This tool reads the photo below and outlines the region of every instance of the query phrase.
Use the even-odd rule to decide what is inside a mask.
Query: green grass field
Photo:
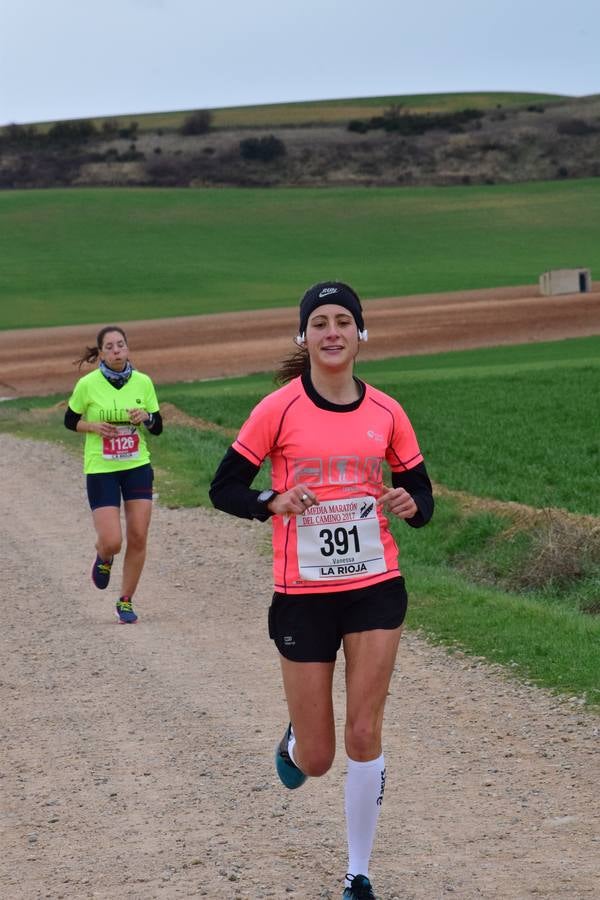
[[[271,190],[99,189],[0,192],[0,329],[127,320],[294,305],[305,286],[319,279],[338,278],[351,282],[364,298],[535,283],[545,269],[583,265],[600,272],[600,179],[462,188],[276,189]]]
[[[0,329],[127,320],[294,305],[306,285],[320,278],[342,278],[354,284],[364,298],[533,283],[545,269],[581,265],[600,271],[600,180],[464,188],[279,190],[61,190],[0,193]],[[599,516],[600,337],[359,363],[357,374],[399,398],[416,427],[432,478],[441,486],[433,523],[420,532],[394,522],[411,596],[409,627],[420,628],[429,638],[507,666],[509,671],[554,690],[582,695],[590,704],[600,704],[600,549],[597,527],[581,516]],[[159,386],[159,399],[221,427],[219,432],[170,425],[152,447],[161,502],[170,505],[207,505],[210,479],[235,430],[258,399],[274,387],[270,373],[221,381]],[[0,431],[61,442],[70,453],[81,454],[81,436],[64,431],[58,397],[0,403]],[[579,518],[518,518],[498,502],[515,501],[533,508],[557,507]],[[374,114],[379,101],[388,107],[393,97],[351,102]],[[269,483],[265,470],[256,485]],[[45,406],[47,415],[30,411]]]
[[[566,341],[495,348],[358,363],[357,374],[401,400],[419,435],[434,478],[450,488],[505,501],[516,501],[535,507],[559,507],[575,513],[600,516],[600,492],[596,489],[600,464],[600,433],[590,429],[590,422],[600,422],[600,336]],[[189,413],[228,428],[238,428],[248,411],[263,395],[274,388],[271,374],[243,378],[161,387],[161,397]]]
[[[554,506],[582,515],[600,516],[597,486],[600,450],[598,433],[600,356],[600,337],[360,363],[358,375],[399,397],[416,427],[432,478],[447,489],[460,488],[474,503],[461,504],[454,496],[438,494],[435,517],[427,528],[416,531],[399,522],[393,523],[411,596],[409,627],[421,629],[431,639],[507,666],[510,672],[556,691],[583,696],[589,704],[600,704],[600,545],[598,529],[585,520],[563,518],[557,531],[552,522],[514,519],[509,508],[485,505],[485,500],[514,500],[533,507]],[[161,502],[170,505],[208,505],[208,483],[232,436],[257,400],[274,387],[270,373],[220,381],[160,386],[159,399],[222,427],[218,432],[171,425],[151,444]],[[8,402],[0,405],[0,431],[62,442],[69,452],[81,454],[81,436],[65,431],[57,397]],[[29,412],[38,406],[48,409],[47,419]],[[255,486],[267,486],[269,473],[264,471]]]

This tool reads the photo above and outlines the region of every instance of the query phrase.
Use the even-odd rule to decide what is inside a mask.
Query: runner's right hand
[[[274,515],[289,516],[302,514],[309,508],[319,502],[313,491],[307,486],[299,483],[287,491],[276,496],[268,503],[268,507]]]
[[[106,422],[97,422],[95,423],[89,423],[91,427],[90,430],[92,430],[98,434],[102,437],[108,437],[106,438],[114,437],[118,434],[118,430],[116,426],[110,423]]]

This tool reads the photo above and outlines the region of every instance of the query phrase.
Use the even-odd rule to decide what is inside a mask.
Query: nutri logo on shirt
[[[125,408],[115,408],[109,409],[100,409],[99,413],[100,421],[103,421],[111,423],[120,423],[129,422],[129,411]]]

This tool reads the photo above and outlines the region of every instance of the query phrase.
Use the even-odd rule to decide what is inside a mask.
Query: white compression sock
[[[348,767],[345,789],[346,822],[349,858],[347,872],[355,876],[361,874],[368,878],[369,872],[369,863],[384,792],[386,771],[383,752],[377,759],[361,762],[347,758]]]

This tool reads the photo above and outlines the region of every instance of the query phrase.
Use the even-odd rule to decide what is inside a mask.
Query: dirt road
[[[208,511],[156,509],[151,531],[150,552],[137,603],[140,624],[122,627],[113,619],[114,592],[97,592],[88,580],[94,540],[78,461],[56,447],[0,435],[0,545],[2,549],[2,707],[0,896],[6,900],[45,898],[144,900],[204,897],[219,900],[340,898],[346,860],[342,802],[344,755],[340,750],[331,773],[291,794],[278,785],[271,752],[287,721],[276,656],[266,634],[266,609],[270,592],[270,563],[264,550],[267,528]],[[380,900],[476,900],[593,900],[600,884],[600,810],[598,806],[600,717],[585,711],[575,697],[558,700],[537,689],[517,684],[476,660],[445,654],[409,632],[404,639],[389,698],[385,744],[388,779],[372,872]],[[341,659],[336,681],[338,737],[343,719]]]
[[[149,555],[136,606],[142,621],[135,627],[119,627],[113,617],[114,592],[97,592],[88,580],[94,537],[78,462],[56,447],[0,435],[0,535],[3,609],[1,699],[2,707],[0,896],[9,900],[48,898],[139,900],[203,897],[219,900],[340,898],[345,865],[342,787],[345,754],[339,752],[331,774],[287,794],[275,776],[271,753],[287,721],[276,656],[265,633],[271,579],[265,527],[201,510],[155,509]],[[600,715],[587,713],[576,698],[556,699],[477,661],[432,648],[410,630],[405,636],[389,699],[385,743],[388,783],[371,873],[381,900],[477,900],[585,900],[597,897],[600,880],[600,812],[598,807]],[[368,358],[600,333],[600,285],[591,295],[541,299],[532,288],[367,301],[364,310],[372,339],[360,349]],[[296,322],[294,310],[135,323],[129,329],[136,364],[162,382],[271,369],[290,348]],[[96,327],[0,332],[0,397],[70,391],[75,375],[70,361],[94,336]],[[336,676],[338,737],[343,719],[342,664]]]
[[[600,333],[600,282],[593,283],[593,293],[542,297],[535,285],[444,294],[431,294],[364,301],[365,320],[370,333],[368,342],[360,347],[361,358],[370,359],[496,345],[561,339]],[[119,324],[127,329],[135,365],[151,374],[156,383],[207,378],[271,370],[293,349],[292,339],[297,327],[296,309],[275,309],[246,313],[230,313]],[[106,322],[95,325],[45,329],[25,329],[0,332],[0,397],[28,396],[70,391],[78,371],[71,364]]]

